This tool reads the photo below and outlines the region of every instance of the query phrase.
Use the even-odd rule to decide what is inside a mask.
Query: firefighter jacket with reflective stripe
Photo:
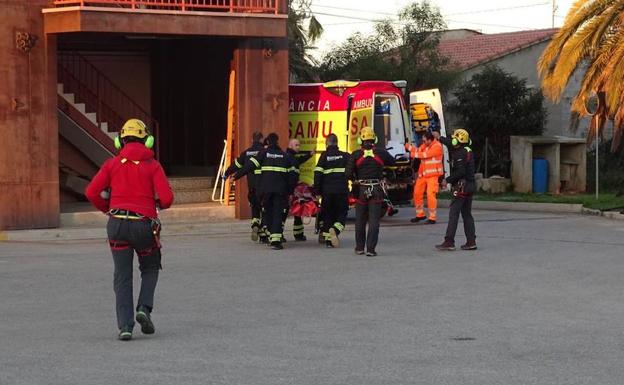
[[[392,166],[396,164],[395,160],[386,150],[375,147],[374,144],[364,144],[361,149],[354,151],[349,159],[345,172],[348,179],[361,180],[382,179],[384,166]]]
[[[348,193],[348,181],[345,173],[347,164],[350,157],[348,153],[340,151],[337,146],[329,146],[321,155],[314,171],[314,185],[317,190],[323,194]]]
[[[417,147],[413,145],[409,145],[410,154],[412,158],[420,160],[418,171],[418,177],[438,177],[444,175],[443,160],[443,151],[442,144],[438,141],[434,139],[432,143],[429,146],[424,143]]]
[[[294,159],[276,145],[272,145],[263,150],[256,156],[250,158],[248,163],[234,175],[236,180],[247,174],[256,170],[261,170],[259,182],[257,187],[260,193],[270,193],[289,194],[294,188],[298,180],[298,174]]]
[[[476,191],[475,174],[475,167],[474,154],[469,146],[461,144],[457,146],[453,146],[451,140],[444,137],[440,137],[440,141],[449,148],[450,158],[450,174],[445,180],[454,187],[460,183],[464,183],[463,192],[468,193],[473,193]]]
[[[243,151],[234,161],[225,172],[223,176],[228,177],[244,167],[250,160],[250,158],[258,155],[260,151],[264,148],[261,142],[253,142],[252,146]],[[260,176],[260,171],[259,169],[247,175],[247,180],[249,189],[257,188],[257,186]]]
[[[162,209],[169,208],[173,202],[173,193],[163,169],[159,162],[153,158],[153,152],[142,143],[132,142],[124,145],[117,156],[107,160],[86,188],[85,194],[89,201],[98,209],[103,212],[107,212],[111,209],[121,209],[138,213],[146,217],[157,218],[156,206],[157,202]],[[100,196],[101,192],[110,187],[110,200],[105,200]],[[154,198],[158,195],[158,201]]]

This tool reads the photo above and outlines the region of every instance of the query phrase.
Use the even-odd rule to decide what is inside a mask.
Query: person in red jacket
[[[162,209],[169,208],[173,202],[173,194],[163,169],[151,150],[155,140],[143,122],[137,119],[130,119],[124,125],[115,141],[115,146],[120,150],[118,155],[106,161],[87,187],[85,193],[89,201],[99,210],[109,215],[107,234],[114,262],[114,288],[116,299],[116,309],[120,340],[131,340],[134,323],[133,288],[133,258],[135,251],[138,257],[141,274],[141,287],[136,310],[136,320],[141,326],[143,334],[153,334],[155,330],[151,317],[155,290],[161,265],[161,258],[159,237],[160,225],[156,209],[157,205]]]

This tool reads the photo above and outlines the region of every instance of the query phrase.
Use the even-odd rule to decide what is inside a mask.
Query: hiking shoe
[[[269,243],[269,239],[268,236],[260,236],[259,238],[259,242],[262,244],[267,244]]]
[[[282,242],[276,241],[272,242],[270,244],[271,249],[276,250],[282,250],[284,248],[282,244]]]
[[[325,241],[325,244],[326,248],[334,248],[334,246],[330,240],[326,240],[328,241]]]
[[[436,245],[435,247],[437,250],[452,251],[456,249],[454,243],[450,241],[445,240],[442,244]]]
[[[133,327],[131,326],[125,326],[121,328],[118,337],[118,339],[122,341],[128,341],[132,339],[132,335]]]
[[[337,232],[336,234],[336,229],[332,227],[332,228],[329,229],[330,238],[329,240],[331,243],[333,248],[334,247],[338,247],[339,245],[339,240]]]
[[[464,244],[460,246],[461,250],[476,250],[477,248],[477,246],[475,241],[469,241]]]
[[[307,239],[307,238],[304,234],[294,235],[295,241],[306,241]]]
[[[358,255],[363,255],[366,253],[364,252],[366,251],[362,250],[355,249],[355,254]]]
[[[412,223],[416,223],[420,221],[424,220],[427,218],[424,216],[422,217],[415,217],[410,219],[411,224]]]
[[[151,319],[150,312],[146,307],[142,306],[138,308],[135,319],[141,326],[141,330],[143,334],[154,334],[155,328],[153,323]]]
[[[259,239],[259,227],[254,225],[253,227],[252,225],[251,239],[252,241],[257,242]]]
[[[433,224],[436,224],[436,220],[428,219],[423,223],[427,225]]]
[[[374,251],[367,251],[366,254],[367,257],[373,257],[377,256],[377,253]]]

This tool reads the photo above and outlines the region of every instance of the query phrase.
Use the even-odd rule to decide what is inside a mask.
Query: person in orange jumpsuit
[[[410,153],[411,157],[420,161],[417,173],[417,178],[414,185],[413,193],[413,197],[416,214],[409,222],[416,223],[426,219],[425,224],[435,224],[437,220],[437,193],[439,189],[440,178],[444,176],[443,157],[443,149],[441,143],[435,139],[434,135],[428,131],[423,136],[423,143],[418,147],[411,145],[407,146]],[[425,190],[427,195],[428,218],[424,209],[424,198]]]

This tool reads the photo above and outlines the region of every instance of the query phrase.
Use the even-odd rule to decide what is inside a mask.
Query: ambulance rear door
[[[442,136],[447,136],[445,127],[445,123],[442,105],[441,95],[439,89],[430,89],[426,90],[416,91],[410,93],[410,104],[421,103],[428,103],[438,115],[440,127],[440,132]],[[444,145],[444,156],[445,160],[444,165],[445,175],[448,176],[450,171],[449,169],[448,154],[448,149]]]

